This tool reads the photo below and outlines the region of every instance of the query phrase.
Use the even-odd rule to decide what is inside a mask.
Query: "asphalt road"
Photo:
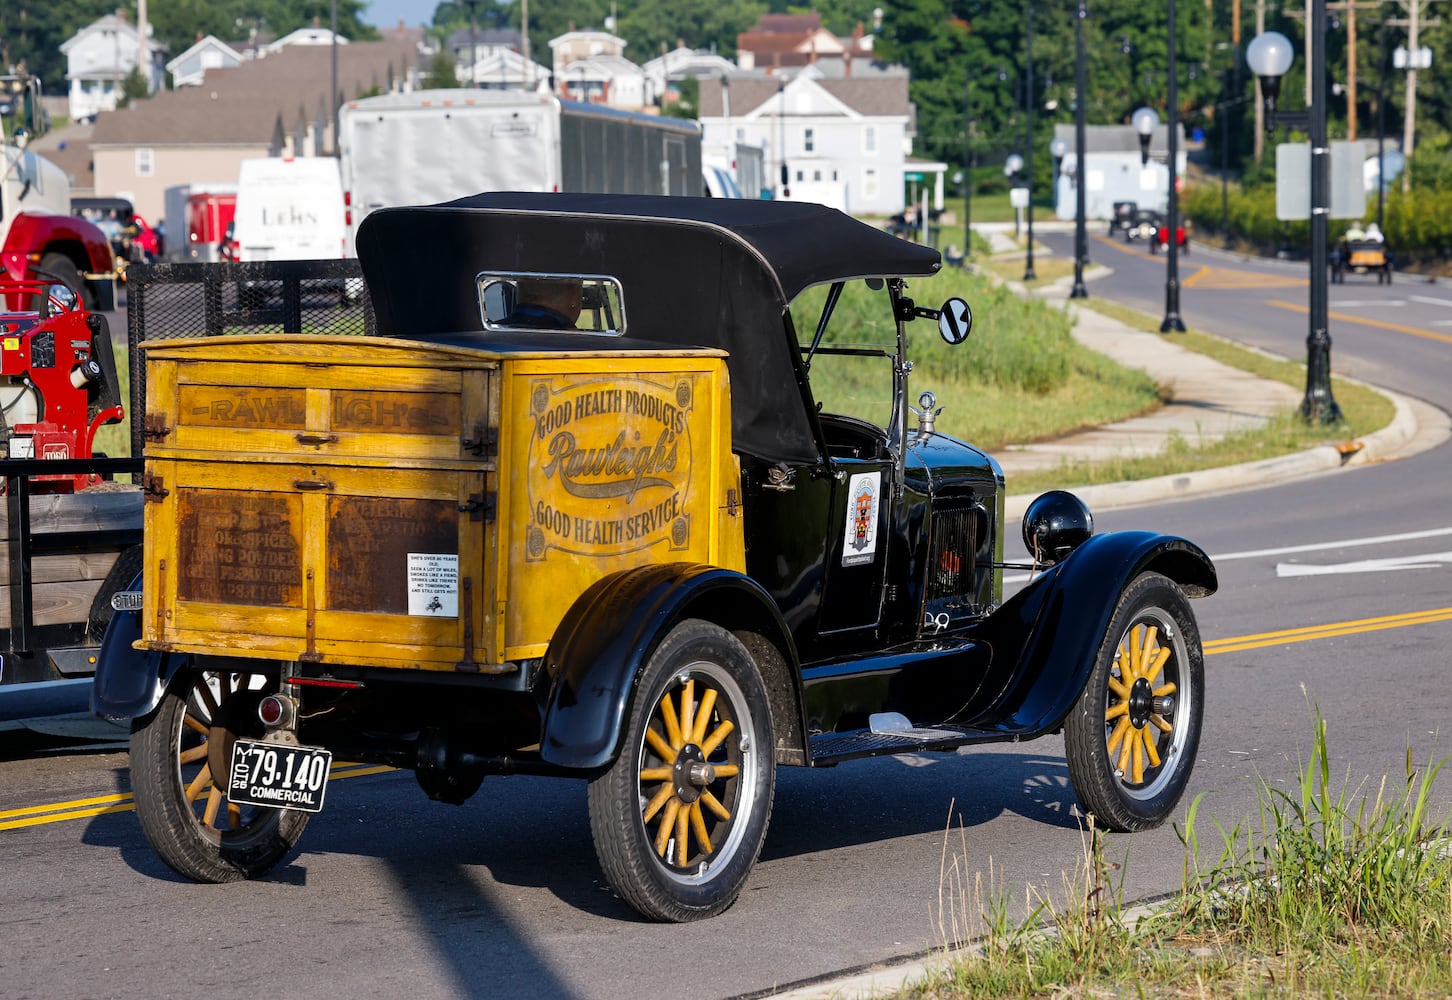
[[[0,733],[1,995],[251,997],[260,989],[307,996],[732,997],[923,951],[950,941],[976,906],[962,895],[980,874],[1022,905],[1026,885],[1060,898],[1085,844],[1058,739],[781,773],[766,850],[738,905],[715,920],[683,926],[645,924],[605,888],[590,844],[583,783],[519,777],[493,778],[461,808],[429,803],[406,773],[336,779],[295,860],[263,881],[198,887],[174,878],[149,849],[129,808],[126,757],[117,744],[81,751],[55,740]],[[1418,764],[1446,752],[1452,613],[1452,508],[1445,499],[1450,454],[1445,447],[1416,457],[1231,495],[1099,513],[1097,527],[1165,529],[1194,539],[1218,560],[1220,592],[1194,604],[1208,648],[1205,729],[1189,796],[1203,795],[1200,838],[1212,861],[1221,843],[1209,819],[1258,827],[1257,781],[1284,789],[1310,751],[1313,706],[1327,718],[1333,778],[1374,793],[1383,774],[1399,789],[1408,746]],[[1354,277],[1332,291],[1332,313],[1376,322],[1333,322],[1333,367],[1452,409],[1446,325],[1452,291],[1401,281],[1386,288]],[[1305,266],[1244,265],[1196,249],[1181,264],[1185,322],[1290,356],[1305,351]],[[1170,826],[1149,833],[1107,838],[1126,900],[1168,891],[1179,885],[1185,852]],[[1089,292],[1151,309],[1163,305],[1164,260],[1095,240],[1090,256],[1116,269]],[[1452,806],[1445,778],[1436,805]]]

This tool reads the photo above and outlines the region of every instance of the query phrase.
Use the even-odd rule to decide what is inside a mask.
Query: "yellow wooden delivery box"
[[[273,335],[220,337],[147,344],[143,647],[351,665],[476,672],[511,672],[517,661],[541,656],[572,601],[601,576],[645,564],[683,561],[744,569],[737,466],[731,452],[729,392],[723,351],[653,350],[619,353],[475,349],[384,338]]]

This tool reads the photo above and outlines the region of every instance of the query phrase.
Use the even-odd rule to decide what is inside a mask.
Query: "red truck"
[[[105,234],[95,224],[70,215],[70,189],[67,177],[59,167],[24,147],[41,125],[37,114],[0,119],[18,122],[0,138],[0,246],[0,268],[8,278],[17,281],[40,279],[38,268],[80,290],[84,306],[89,311],[114,308],[116,274],[111,246]],[[39,80],[0,76],[0,86],[13,94],[18,88],[35,99],[25,106],[39,107]]]

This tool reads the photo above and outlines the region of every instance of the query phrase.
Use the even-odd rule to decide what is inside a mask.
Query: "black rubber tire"
[[[1137,576],[1121,593],[1085,689],[1065,722],[1065,744],[1069,774],[1084,813],[1094,815],[1100,827],[1121,831],[1145,830],[1161,825],[1181,798],[1193,768],[1200,736],[1204,697],[1203,653],[1197,625],[1184,591],[1166,577],[1148,572]],[[1132,633],[1146,643],[1140,663],[1149,669],[1147,676],[1122,685],[1121,651],[1133,660]],[[1150,696],[1173,695],[1174,707],[1160,714],[1150,710]],[[1158,670],[1152,666],[1149,642],[1170,653]],[[1127,687],[1130,698],[1122,698],[1111,686],[1111,682]],[[1142,669],[1137,665],[1130,668],[1130,675],[1138,679]],[[1122,728],[1121,738],[1115,742],[1114,730]],[[1144,745],[1153,739],[1153,755]]]
[[[81,302],[87,312],[96,311],[95,295],[86,282],[82,279],[80,269],[67,255],[57,252],[43,254],[39,265],[40,269],[47,271],[57,276],[74,291],[78,293]]]
[[[589,781],[588,799],[592,833],[600,863],[610,884],[625,901],[648,918],[675,923],[709,917],[724,911],[736,900],[760,853],[772,808],[775,774],[772,725],[768,697],[757,667],[743,644],[728,631],[703,620],[687,620],[676,626],[659,645],[639,677],[617,761]],[[704,775],[694,785],[684,774],[690,760],[737,771],[733,776]],[[691,729],[680,728],[673,705],[692,701]],[[697,711],[710,691],[716,692],[704,725]],[[667,698],[679,735],[673,735],[665,719]],[[714,748],[711,740],[730,723],[730,728]],[[710,802],[721,804],[729,815],[722,819]],[[672,750],[669,761],[659,748]],[[675,777],[651,777],[666,771]],[[654,837],[648,824],[657,821]]]
[[[199,882],[220,883],[261,876],[291,854],[310,817],[304,812],[243,806],[236,812],[236,826],[218,827],[231,810],[220,787],[208,791],[209,758],[229,760],[231,741],[239,736],[261,736],[261,724],[256,719],[255,705],[264,691],[276,690],[276,682],[248,674],[213,674],[183,669],[174,677],[156,710],[133,722],[130,746],[131,778],[137,813],[145,835],[162,860],[178,874]],[[207,803],[216,797],[216,820],[206,821]],[[209,730],[205,736],[184,723],[186,716]],[[190,802],[186,796],[186,787],[195,782],[200,790]],[[212,740],[223,740],[222,753],[213,753]],[[188,750],[200,759],[182,761]]]
[[[92,602],[88,619],[88,639],[93,642],[100,642],[114,613],[110,603],[113,596],[130,585],[142,570],[144,551],[143,545],[135,545],[121,550]]]

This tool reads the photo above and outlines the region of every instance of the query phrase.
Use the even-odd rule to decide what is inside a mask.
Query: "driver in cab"
[[[582,282],[576,279],[519,279],[514,307],[504,319],[502,325],[520,328],[570,330],[575,329],[582,309]]]

